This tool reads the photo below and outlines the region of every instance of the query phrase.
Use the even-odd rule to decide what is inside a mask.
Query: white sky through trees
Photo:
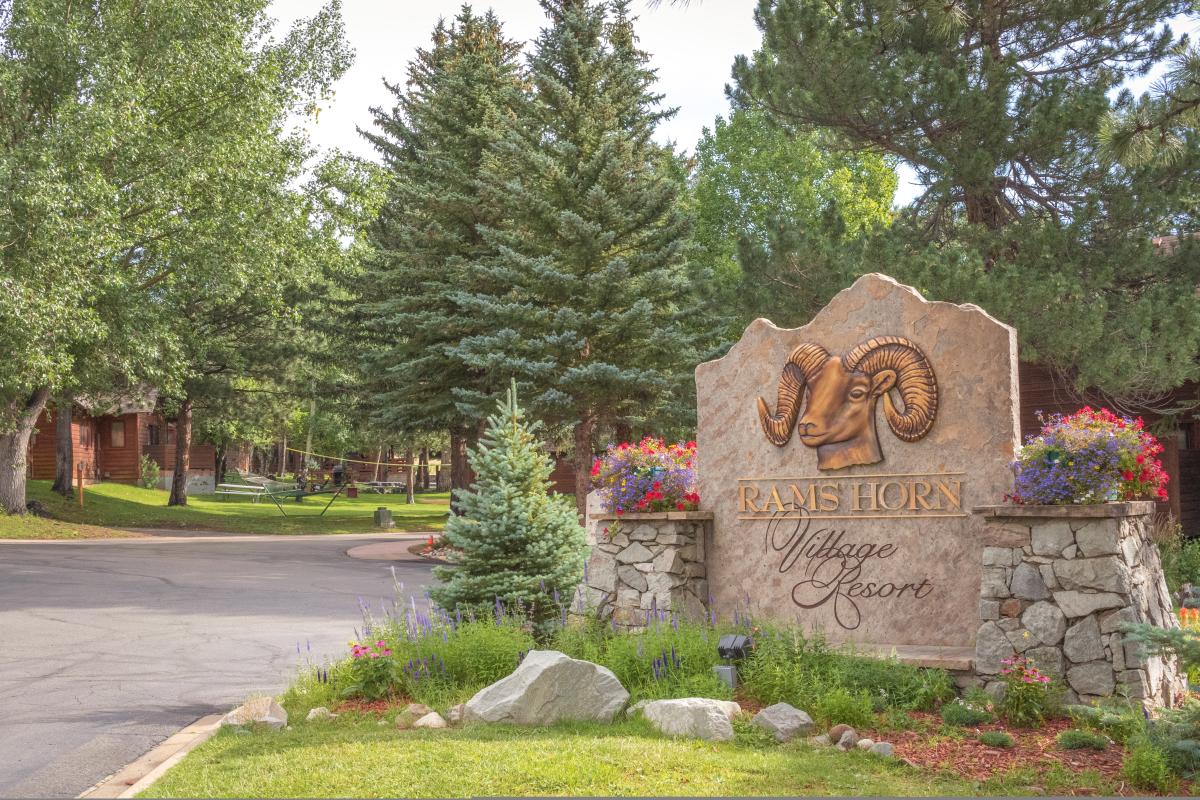
[[[704,126],[711,126],[714,118],[729,111],[724,91],[735,55],[753,53],[761,39],[752,19],[755,0],[707,0],[673,4],[664,0],[656,5],[635,1],[633,9],[639,18],[636,27],[642,48],[651,54],[666,104],[680,108],[676,116],[661,126],[657,138],[663,142],[673,141],[678,149],[693,150]],[[356,125],[370,126],[369,106],[391,106],[392,98],[382,84],[383,77],[394,83],[404,81],[407,67],[417,48],[429,46],[432,31],[439,17],[453,17],[462,5],[461,0],[342,0],[347,36],[356,53],[355,64],[337,84],[335,96],[323,106],[317,121],[306,120],[313,142],[322,149],[336,148],[374,159],[374,150],[356,133]],[[478,14],[492,7],[504,24],[508,37],[529,44],[546,22],[537,0],[485,0],[471,4]],[[270,13],[285,27],[295,20],[315,13],[326,0],[273,0]],[[911,170],[902,164],[895,204],[906,205],[920,193]],[[1187,31],[1196,36],[1196,22],[1179,17],[1171,22],[1177,32]],[[1132,83],[1136,92],[1146,89],[1155,75]]]

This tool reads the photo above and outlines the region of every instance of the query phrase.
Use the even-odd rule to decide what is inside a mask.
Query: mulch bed
[[[403,698],[389,698],[371,701],[359,698],[353,698],[342,701],[330,711],[339,714],[348,712],[375,715],[382,715],[395,710],[403,710],[413,701]]]
[[[429,548],[427,541],[412,544],[408,549],[410,553],[431,561],[443,564],[453,563],[457,554],[461,551],[448,547],[441,547]]]

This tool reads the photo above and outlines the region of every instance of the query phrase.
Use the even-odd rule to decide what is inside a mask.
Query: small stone
[[[661,573],[677,574],[684,572],[684,562],[676,549],[667,549],[654,559],[653,564],[654,570]]]
[[[1090,615],[1072,626],[1066,631],[1063,646],[1063,653],[1071,661],[1077,664],[1104,658],[1104,647],[1098,622],[1095,615]]]
[[[874,746],[875,742],[868,738],[861,738],[854,744],[858,749],[865,750],[870,750]]]
[[[858,740],[857,733],[852,729],[848,729],[842,733],[838,740],[837,747],[841,750],[845,751],[855,747]]]
[[[1005,598],[1010,596],[1005,568],[988,567],[983,569],[981,585],[981,598]]]
[[[626,712],[626,717],[631,718],[638,714],[650,701],[648,700],[640,700],[629,707]]]
[[[265,725],[275,730],[283,728],[288,723],[288,715],[285,709],[281,706],[271,697],[258,697],[252,698],[242,705],[225,715],[221,721],[221,725],[239,726],[248,725],[256,723]]]
[[[1048,647],[1032,648],[1024,653],[1025,657],[1030,661],[1042,672],[1053,677],[1061,677],[1064,673],[1064,662],[1061,650],[1057,647],[1047,646]]]
[[[640,541],[652,541],[656,539],[658,535],[658,531],[653,525],[645,524],[639,524],[630,531],[629,536],[630,540],[635,542]]]
[[[1042,577],[1044,583],[1048,589],[1052,590],[1061,588],[1058,583],[1051,564],[1043,564],[1039,566],[1039,571]]]
[[[981,620],[986,621],[995,620],[1000,617],[1000,604],[998,600],[984,599],[979,600],[979,615]]]
[[[1021,618],[1022,623],[1038,641],[1041,645],[1056,645],[1062,640],[1067,627],[1066,620],[1061,610],[1051,602],[1041,601],[1035,603],[1025,610]]]
[[[1010,598],[1000,603],[1000,615],[1004,617],[1012,618],[1020,616],[1022,608],[1022,604],[1020,600],[1015,598]]]
[[[1108,520],[1087,522],[1075,531],[1075,539],[1082,556],[1091,557],[1120,554],[1120,547],[1115,526]]]
[[[821,734],[808,739],[809,743],[815,746],[822,747],[827,747],[833,745],[828,734]]]
[[[339,715],[332,713],[328,708],[321,706],[310,709],[306,717],[306,721],[310,721],[326,720],[335,718]]]
[[[1074,536],[1067,521],[1053,521],[1035,525],[1032,529],[1032,545],[1033,553],[1037,555],[1058,557],[1069,545],[1074,544]]]
[[[1062,558],[1070,560],[1076,558],[1078,551],[1077,545],[1072,544],[1065,548],[1062,553]]]
[[[1016,597],[1035,601],[1046,599],[1049,595],[1040,571],[1037,567],[1031,564],[1021,563],[1014,571],[1010,585],[1012,594]]]
[[[1113,633],[1119,630],[1120,626],[1127,623],[1134,623],[1138,621],[1137,612],[1135,608],[1130,606],[1100,615],[1100,629],[1102,633]]]
[[[647,588],[647,582],[644,574],[632,566],[622,565],[617,568],[618,575],[621,582],[636,592],[644,592]]]
[[[1014,650],[1003,629],[996,622],[985,622],[978,630],[976,640],[976,668],[978,672],[985,674],[992,674],[999,673],[1003,665],[1001,661],[1014,655]]]
[[[983,550],[982,562],[984,566],[995,567],[1005,567],[1014,566],[1020,559],[1014,556],[1014,552],[1011,548],[995,547],[984,547]]]
[[[870,752],[881,757],[890,758],[894,756],[894,748],[892,744],[885,741],[877,742],[870,748]]]
[[[461,723],[463,718],[465,703],[461,703],[449,709],[447,713],[447,721],[452,725]]]
[[[1111,592],[1128,592],[1132,584],[1129,568],[1113,555],[1095,558],[1077,559],[1067,562],[1059,562],[1054,569],[1059,582],[1066,590],[1095,590]]]
[[[448,727],[448,723],[441,715],[436,712],[431,712],[419,718],[413,725],[413,728],[443,729]]]
[[[812,717],[799,709],[784,703],[776,703],[755,714],[753,722],[754,726],[762,729],[773,736],[777,742],[788,742],[798,736],[802,736],[812,733],[814,726]]]
[[[432,712],[432,708],[424,704],[418,703],[410,703],[404,710],[405,713],[411,714],[414,718],[418,719]]]

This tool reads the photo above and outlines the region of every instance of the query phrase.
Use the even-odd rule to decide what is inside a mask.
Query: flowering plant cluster
[[[391,656],[393,651],[387,646],[387,642],[381,639],[373,643],[361,644],[354,641],[350,642],[352,658],[356,659],[361,658],[377,658]]]
[[[370,700],[377,700],[390,694],[397,678],[392,651],[386,640],[360,642],[356,640],[349,643],[351,658],[348,667],[350,677],[349,684],[342,690],[345,697],[364,697]]]
[[[695,442],[667,444],[663,438],[647,437],[637,444],[624,443],[609,446],[605,455],[595,460],[592,470],[593,486],[599,490],[605,510],[619,515],[628,512],[688,511],[698,508],[699,496],[696,491]]]
[[[1030,727],[1042,722],[1048,710],[1052,679],[1039,671],[1035,665],[1023,656],[1014,656],[1002,661],[1001,674],[1005,683],[1005,691],[996,707],[998,712],[1011,724],[1023,727]]]
[[[1163,450],[1156,438],[1145,430],[1142,419],[1121,417],[1106,409],[1095,410],[1085,407],[1072,415],[1038,416],[1043,424],[1039,434],[1031,437],[1020,450],[1015,466],[1017,487],[1010,499],[1018,503],[1049,504],[1089,504],[1145,497],[1166,500],[1168,477],[1157,457]]]
[[[1200,608],[1180,608],[1178,614],[1181,628],[1188,630],[1193,630],[1200,631]]]

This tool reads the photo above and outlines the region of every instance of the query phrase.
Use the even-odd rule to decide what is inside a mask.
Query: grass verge
[[[321,516],[329,497],[313,496],[297,504],[294,500],[283,501],[286,518],[269,499],[256,502],[238,496],[190,495],[187,507],[167,507],[168,492],[116,483],[101,483],[86,487],[84,508],[50,491],[50,481],[29,481],[27,497],[43,504],[54,519],[0,516],[0,538],[75,538],[131,535],[112,528],[144,528],[208,530],[239,533],[282,534],[322,534],[374,532],[373,513],[377,507],[390,508],[398,531],[441,530],[448,514],[449,496],[446,492],[419,495],[415,504],[407,505],[403,495],[362,494],[353,499],[342,496]]]

